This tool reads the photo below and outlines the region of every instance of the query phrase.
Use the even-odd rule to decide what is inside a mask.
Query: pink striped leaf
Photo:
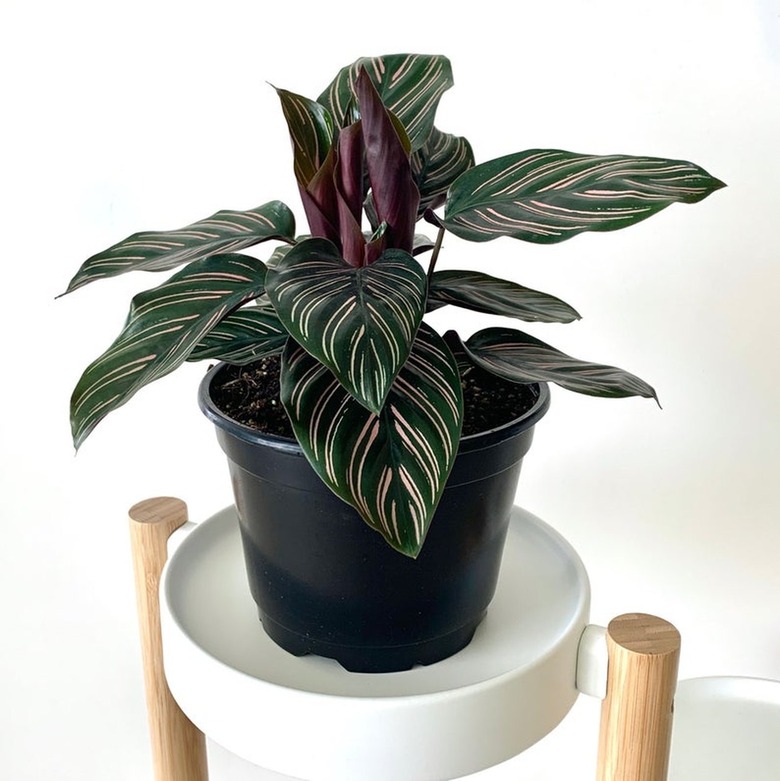
[[[543,244],[558,243],[585,231],[611,231],[632,225],[651,216],[675,202],[696,203],[724,185],[701,168],[689,162],[649,157],[582,155],[564,151],[536,149],[506,156],[477,165],[459,176],[451,186],[446,199],[443,223],[446,229],[467,240],[482,242],[505,236]]]
[[[183,363],[208,334],[232,311],[244,303],[262,294],[264,290],[266,268],[259,260],[239,254],[214,256],[193,262],[161,285],[133,297],[129,314],[122,331],[110,347],[85,370],[74,391],[71,400],[71,424],[74,443],[77,449],[101,420],[110,412],[127,402],[142,387],[174,370]]]
[[[410,354],[390,389],[385,405],[379,413],[370,412],[347,392],[331,371],[291,339],[283,354],[281,395],[296,436],[306,456],[319,476],[338,496],[353,506],[365,521],[395,549],[411,557],[418,556],[458,449],[463,411],[463,401],[457,364],[441,337],[424,324],[420,327]]]
[[[273,239],[288,241],[293,239],[295,228],[294,215],[282,201],[273,201],[248,211],[220,211],[210,217],[177,230],[169,231],[149,231],[136,233],[86,260],[71,281],[66,291],[68,293],[93,281],[137,270],[152,271],[170,270],[180,265],[219,253],[227,253]]]
[[[303,96],[281,89],[277,89],[293,146],[294,170],[298,183],[305,188],[323,164],[332,146],[335,128],[332,116],[324,106]]]
[[[327,108],[309,98],[281,89],[277,89],[290,136],[293,150],[294,171],[309,226],[313,235],[325,237],[341,248],[340,215],[340,195],[336,186],[336,180],[339,168],[336,149],[334,145],[335,131],[334,122]],[[353,254],[354,231],[347,231],[347,239],[350,244],[348,258]],[[360,254],[362,260],[362,245]]]
[[[267,294],[285,328],[308,352],[332,371],[347,391],[369,410],[379,412],[399,370],[406,360],[423,315],[426,291],[426,276],[420,265],[407,253],[400,250],[387,250],[371,265],[357,268],[349,265],[340,255],[336,247],[325,239],[313,238],[300,243],[289,251],[274,269],[269,269],[266,285]]]
[[[444,203],[447,190],[458,177],[475,164],[473,152],[469,143],[465,138],[445,133],[433,127],[426,144],[413,155],[411,159],[413,174],[420,192],[420,203],[417,214],[421,217],[427,208],[436,209]]]
[[[479,312],[511,317],[530,322],[567,323],[580,319],[580,315],[569,305],[555,296],[527,288],[515,283],[478,272],[454,270],[434,272],[429,289],[429,308],[432,303],[450,304]]]
[[[488,328],[474,334],[465,342],[464,347],[471,361],[491,373],[514,382],[525,383],[544,381],[555,383],[569,390],[588,395],[603,397],[618,397],[639,396],[658,400],[654,389],[642,379],[619,368],[576,359],[521,331],[503,328]]]
[[[197,361],[207,359],[219,360],[238,365],[244,365],[269,355],[281,352],[289,335],[271,306],[255,306],[255,302],[250,306],[242,307],[229,314],[204,336],[189,355],[187,361]]]
[[[410,141],[413,152],[425,145],[431,133],[435,114],[441,96],[453,83],[451,65],[446,57],[438,55],[395,54],[371,58],[365,57],[341,69],[337,76],[320,96],[318,102],[327,107],[339,126],[352,123],[355,117],[357,83],[361,70],[366,70],[375,86],[383,103],[402,124]]]

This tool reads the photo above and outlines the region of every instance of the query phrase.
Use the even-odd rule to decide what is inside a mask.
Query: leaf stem
[[[444,233],[445,231],[443,227],[439,227],[439,229],[432,253],[427,273],[427,279],[428,289],[430,289],[433,275],[438,257],[443,241]]]

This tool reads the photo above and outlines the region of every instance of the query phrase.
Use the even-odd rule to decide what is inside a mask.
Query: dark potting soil
[[[274,355],[245,366],[226,366],[212,384],[211,395],[217,407],[231,418],[244,425],[266,433],[293,439],[291,426],[279,397],[279,376],[281,360],[279,355]],[[462,437],[490,430],[513,420],[532,407],[538,397],[532,387],[507,381],[474,367],[462,380],[465,413]]]

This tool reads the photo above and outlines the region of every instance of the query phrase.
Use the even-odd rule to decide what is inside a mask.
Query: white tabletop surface
[[[587,575],[577,553],[551,527],[516,506],[512,512],[496,594],[471,643],[460,652],[436,664],[390,674],[350,674],[334,661],[314,656],[296,658],[275,645],[263,632],[246,580],[243,555],[235,510],[231,507],[176,535],[161,587],[161,613],[165,671],[172,692],[185,713],[204,732],[237,755],[277,771],[318,781],[389,781],[413,777],[426,781],[457,777],[492,766],[522,752],[557,727],[577,698],[576,675],[583,676],[578,650],[589,616],[590,592]]]

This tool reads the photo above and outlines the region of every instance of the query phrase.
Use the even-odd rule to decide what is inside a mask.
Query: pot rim
[[[198,391],[198,403],[202,412],[211,422],[230,435],[251,444],[261,444],[274,449],[303,456],[303,451],[297,440],[262,432],[234,420],[217,407],[210,394],[211,383],[219,372],[231,364],[219,362],[208,370],[200,383]],[[528,385],[536,386],[538,393],[535,404],[519,417],[499,426],[479,433],[461,437],[458,449],[459,453],[472,452],[492,446],[504,440],[518,435],[534,426],[546,413],[549,408],[551,395],[548,382],[535,382]]]

